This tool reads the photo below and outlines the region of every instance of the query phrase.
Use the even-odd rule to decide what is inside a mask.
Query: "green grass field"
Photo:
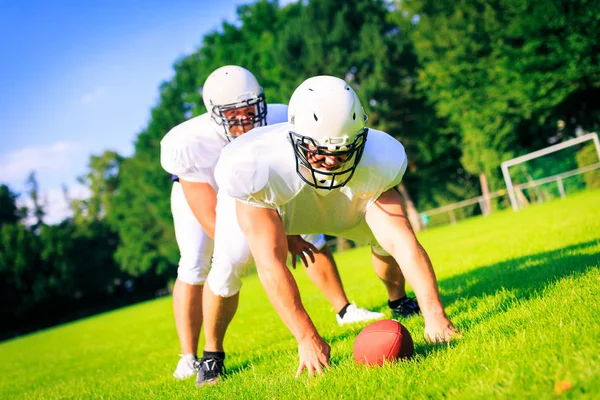
[[[193,379],[181,383],[170,377],[179,353],[169,297],[148,302],[0,343],[0,399],[9,398],[115,398],[207,398],[250,399],[403,398],[488,399],[600,398],[600,191],[578,194],[516,213],[505,211],[424,232],[419,237],[434,262],[447,312],[464,337],[450,346],[434,346],[425,344],[421,317],[404,321],[416,343],[416,358],[379,368],[357,367],[352,358],[353,340],[363,326],[337,327],[334,313],[321,295],[313,288],[301,268],[295,272],[305,305],[322,335],[332,346],[332,367],[323,377],[294,379],[298,356],[295,342],[269,304],[256,274],[247,278],[242,290],[240,308],[226,339],[228,378],[215,387],[195,388]],[[336,256],[348,296],[360,305],[387,312],[385,289],[371,270],[368,250],[359,248]]]

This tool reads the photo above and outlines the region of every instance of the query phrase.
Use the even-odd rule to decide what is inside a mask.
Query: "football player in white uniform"
[[[321,232],[371,244],[373,268],[387,289],[390,307],[405,297],[405,276],[417,296],[425,322],[425,337],[433,342],[449,341],[457,332],[446,315],[440,299],[435,274],[427,254],[416,238],[403,209],[401,197],[395,189],[405,173],[407,161],[403,145],[387,133],[365,127],[366,115],[355,92],[342,80],[328,75],[308,79],[296,89],[290,101],[288,116],[289,122],[255,129],[223,150],[215,174],[220,190],[218,195],[215,250],[205,292],[210,294],[210,301],[205,297],[204,309],[206,344],[211,351],[223,351],[223,337],[237,306],[237,293],[249,266],[255,261],[260,279],[271,302],[283,321],[298,341],[299,363],[296,377],[306,368],[310,376],[328,366],[330,347],[322,338],[303,307],[295,280],[285,264],[287,251],[286,235]],[[197,385],[218,381],[223,369],[222,359],[206,359],[198,372]],[[236,218],[240,225],[229,221]]]
[[[280,104],[266,104],[264,94],[255,77],[246,69],[236,66],[225,66],[214,71],[207,79],[203,88],[203,98],[208,112],[176,126],[161,141],[161,161],[163,168],[174,176],[171,197],[171,205],[176,237],[181,256],[178,271],[178,275],[173,291],[173,303],[175,319],[182,355],[174,374],[179,380],[194,376],[196,372],[198,340],[202,323],[202,305],[203,285],[209,270],[213,247],[217,185],[214,176],[214,168],[222,149],[233,139],[256,127],[287,121],[287,106]],[[339,324],[377,319],[384,315],[363,309],[349,303],[342,286],[333,258],[322,234],[305,235],[306,242],[299,236],[290,236],[288,241],[294,267],[297,254],[307,267],[308,276],[324,294],[337,313],[336,317]]]

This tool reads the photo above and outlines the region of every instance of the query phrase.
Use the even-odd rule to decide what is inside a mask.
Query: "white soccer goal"
[[[565,198],[565,192],[563,179],[590,171],[595,169],[600,168],[600,144],[597,133],[590,133],[564,142],[500,163],[512,207],[517,212],[520,207],[520,202],[517,198],[517,193],[521,193],[521,190],[525,188],[531,189],[547,183],[556,182],[561,197]],[[598,157],[598,162],[580,168],[574,169],[540,179],[527,181],[529,182],[514,185],[509,172],[509,168],[546,155],[580,144],[590,140],[592,140],[595,146]]]

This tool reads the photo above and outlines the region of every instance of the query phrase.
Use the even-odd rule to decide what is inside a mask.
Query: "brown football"
[[[357,363],[372,366],[379,365],[383,365],[384,361],[394,361],[400,358],[409,358],[414,353],[414,346],[412,338],[408,330],[401,324],[394,320],[382,320],[370,324],[361,331],[355,340],[354,345],[354,358]]]

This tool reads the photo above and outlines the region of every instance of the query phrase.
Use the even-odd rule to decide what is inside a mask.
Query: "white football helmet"
[[[206,80],[202,90],[202,97],[207,110],[210,114],[213,121],[224,129],[224,133],[228,140],[232,140],[237,136],[231,134],[230,127],[241,126],[244,133],[256,127],[266,125],[267,107],[264,92],[254,75],[246,69],[238,66],[229,65],[221,67],[211,73]],[[232,117],[227,118],[228,111],[244,108],[254,106],[253,114],[244,118]]]
[[[367,117],[356,93],[344,80],[331,76],[316,76],[306,80],[295,90],[289,102],[288,121],[291,126],[290,137],[295,151],[297,172],[306,183],[319,189],[334,189],[345,185],[351,179],[363,153],[367,138],[368,130],[365,126]],[[326,168],[317,161],[326,157],[335,158],[337,167],[333,170]]]

